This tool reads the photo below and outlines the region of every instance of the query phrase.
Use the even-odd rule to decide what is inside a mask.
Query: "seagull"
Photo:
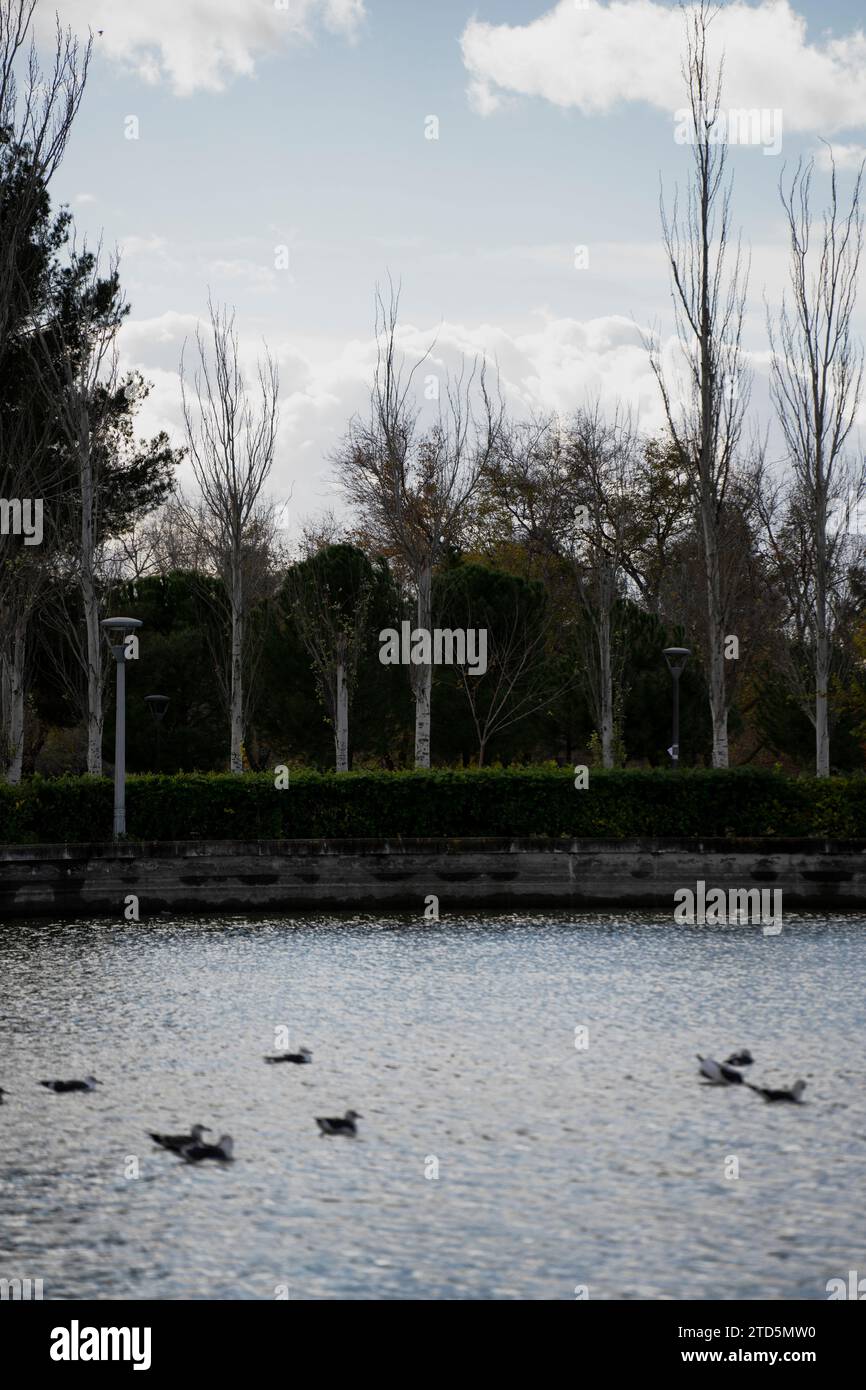
[[[316,1122],[323,1135],[357,1135],[356,1120],[363,1118],[360,1114],[352,1109],[348,1109],[344,1117],[316,1117]]]
[[[148,1132],[154,1142],[165,1149],[176,1152],[190,1145],[196,1145],[201,1142],[204,1132],[209,1132],[209,1127],[198,1124],[193,1125],[189,1134],[175,1135]]]
[[[710,1057],[703,1057],[699,1054],[697,1055],[700,1065],[700,1072],[710,1083],[718,1085],[726,1085],[742,1083],[744,1079],[739,1072],[726,1063],[719,1063]]]
[[[725,1065],[736,1067],[740,1067],[752,1065],[754,1060],[751,1054],[747,1049],[734,1053],[725,1060]]]
[[[42,1080],[39,1084],[56,1093],[63,1093],[81,1091],[89,1092],[95,1089],[96,1085],[101,1084],[94,1076],[90,1075],[83,1080]]]
[[[763,1096],[767,1102],[789,1102],[801,1105],[803,1092],[806,1087],[806,1082],[801,1079],[796,1081],[791,1088],[782,1088],[776,1089],[757,1086],[750,1083],[746,1083],[752,1090]]]
[[[287,1053],[276,1055],[268,1055],[263,1058],[268,1063],[279,1063],[284,1062],[298,1064],[304,1064],[312,1062],[312,1053],[307,1047],[303,1047],[296,1053]]]
[[[185,1145],[178,1152],[187,1160],[193,1162],[209,1159],[228,1161],[233,1160],[233,1138],[227,1134],[221,1136],[217,1144],[208,1144],[197,1142]]]

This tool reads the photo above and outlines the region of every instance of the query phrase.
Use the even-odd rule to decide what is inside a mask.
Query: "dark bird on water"
[[[189,1134],[171,1135],[152,1132],[148,1132],[154,1143],[170,1151],[177,1152],[190,1145],[196,1145],[200,1143],[205,1132],[209,1132],[209,1127],[198,1124],[194,1124]]]
[[[303,1047],[296,1053],[287,1052],[287,1053],[276,1055],[267,1055],[263,1057],[265,1061],[272,1064],[279,1063],[284,1063],[304,1064],[312,1062],[312,1053],[307,1047]]]
[[[710,1057],[703,1057],[698,1053],[698,1060],[700,1064],[700,1073],[712,1084],[719,1085],[742,1084],[743,1076],[731,1066],[725,1063],[719,1063]]]
[[[42,1080],[39,1084],[56,1093],[79,1092],[77,1091],[91,1092],[100,1082],[94,1076],[90,1075],[82,1080]]]
[[[0,1105],[2,1105],[4,1095],[8,1093],[2,1088],[0,1088]]]
[[[725,1065],[736,1067],[742,1067],[752,1065],[754,1060],[751,1054],[747,1049],[734,1053],[725,1060]]]
[[[357,1135],[356,1121],[363,1117],[352,1109],[348,1109],[344,1117],[316,1117],[316,1122],[323,1135]]]
[[[216,1144],[206,1144],[199,1142],[186,1145],[179,1150],[180,1155],[189,1162],[196,1162],[211,1159],[216,1160],[229,1161],[233,1160],[233,1138],[229,1135],[222,1135]]]
[[[803,1103],[802,1096],[807,1084],[801,1079],[796,1081],[791,1088],[774,1088],[762,1087],[746,1082],[750,1089],[763,1096],[767,1102],[785,1102],[799,1104]]]

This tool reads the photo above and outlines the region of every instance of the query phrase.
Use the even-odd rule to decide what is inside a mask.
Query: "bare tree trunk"
[[[598,627],[598,644],[599,650],[601,714],[600,727],[603,766],[608,769],[614,767],[614,699],[611,654],[611,634],[610,611],[604,610],[599,614]]]
[[[718,548],[718,528],[714,521],[703,528],[706,587],[708,645],[707,657],[709,696],[712,730],[712,767],[725,769],[729,764],[728,731],[728,699],[724,650],[725,630]]]
[[[244,619],[240,569],[239,563],[232,574],[231,602],[230,741],[230,772],[238,774],[243,772],[243,743],[245,730],[243,688]]]
[[[413,666],[413,689],[416,705],[415,732],[415,767],[429,769],[431,760],[431,726],[432,666],[429,662]],[[417,620],[418,628],[430,634],[432,640],[432,566],[425,565],[418,576]]]
[[[822,526],[820,516],[817,522],[817,533],[815,587],[815,674],[816,680],[815,703],[816,773],[817,777],[828,777],[830,772],[828,691],[830,678],[831,652],[827,596],[826,517]]]
[[[102,776],[102,748],[104,717],[102,671],[102,649],[100,641],[99,606],[94,564],[95,554],[94,513],[95,508],[94,481],[89,442],[85,440],[80,459],[81,517],[80,577],[79,582],[86,633],[87,683],[87,772],[94,776]]]
[[[13,631],[7,636],[0,659],[0,713],[7,731],[6,746],[3,750],[7,783],[14,785],[20,783],[22,774],[24,735],[25,664],[26,655],[27,615],[19,615],[14,624]]]
[[[348,772],[349,694],[347,674],[346,642],[344,638],[340,644],[335,673],[335,748],[337,773]]]

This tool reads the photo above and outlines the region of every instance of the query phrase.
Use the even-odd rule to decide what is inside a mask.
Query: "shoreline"
[[[772,838],[646,838],[625,840],[494,838],[396,838],[304,839],[273,841],[135,841],[0,846],[0,919],[53,916],[123,916],[131,894],[141,918],[161,912],[416,909],[423,915],[426,899],[435,895],[442,910],[473,908],[650,908],[674,912],[674,893],[703,881],[709,891],[781,890],[784,908],[853,910],[866,907],[866,839],[846,841]]]

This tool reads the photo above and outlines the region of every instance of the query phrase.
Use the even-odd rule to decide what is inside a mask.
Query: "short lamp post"
[[[145,701],[156,724],[157,752],[157,771],[161,772],[161,729],[169,701],[169,697],[158,694],[152,694],[145,697]]]
[[[125,798],[125,693],[126,639],[142,626],[142,621],[127,617],[114,617],[103,620],[101,624],[104,630],[116,663],[115,755],[114,770],[114,803],[113,834],[115,838],[126,834]]]
[[[691,654],[690,649],[682,647],[671,647],[664,650],[665,659],[673,679],[673,703],[672,746],[668,751],[672,759],[673,768],[677,769],[679,765],[679,681],[686,664]]]

